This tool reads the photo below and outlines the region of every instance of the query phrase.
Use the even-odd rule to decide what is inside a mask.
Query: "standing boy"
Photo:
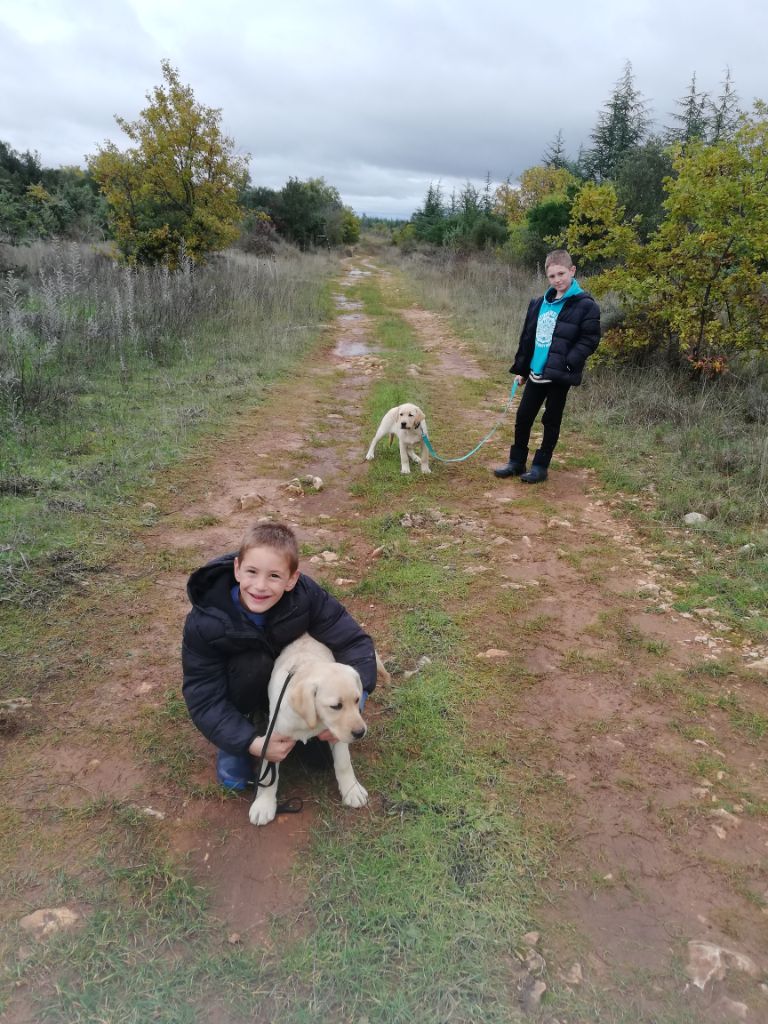
[[[373,642],[340,602],[299,570],[299,552],[295,533],[285,524],[264,522],[251,528],[244,537],[238,553],[220,556],[191,574],[186,591],[193,606],[186,619],[182,644],[183,693],[191,718],[202,734],[218,749],[216,762],[218,782],[230,789],[241,790],[253,781],[254,756],[280,763],[295,745],[295,740],[273,733],[266,748],[260,726],[268,713],[268,685],[276,655],[305,632],[330,648],[336,660],[357,669],[363,685],[362,705],[376,683],[376,664]],[[316,739],[333,741],[334,737],[326,731]]]
[[[600,337],[600,309],[590,294],[582,290],[575,279],[576,269],[568,252],[560,249],[550,252],[545,261],[545,272],[550,286],[543,297],[531,301],[525,319],[516,356],[510,372],[515,374],[518,385],[527,382],[516,415],[514,439],[507,464],[494,470],[496,477],[519,476],[525,483],[536,483],[546,480],[550,461],[559,437],[561,422],[569,388],[580,384],[586,359],[596,350]],[[535,452],[531,468],[527,471],[528,447],[531,430],[542,404],[546,407],[542,418],[543,436],[540,448]]]

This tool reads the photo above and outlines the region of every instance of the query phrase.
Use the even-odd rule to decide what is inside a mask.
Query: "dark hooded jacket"
[[[540,372],[542,377],[562,384],[577,385],[581,383],[585,361],[597,348],[600,338],[600,312],[599,307],[589,292],[581,291],[565,300],[557,318],[546,363]],[[534,350],[538,318],[544,296],[531,301],[527,311],[511,373],[528,378]],[[549,301],[555,298],[556,292],[553,287],[545,294]]]
[[[274,607],[267,612],[265,627],[256,626],[232,600],[231,591],[235,585],[233,553],[218,558],[194,572],[188,581],[187,592],[193,607],[186,619],[182,644],[183,694],[194,725],[217,747],[232,754],[244,754],[259,732],[249,717],[268,710],[267,686],[275,660],[284,647],[306,633],[328,646],[337,660],[356,668],[368,694],[375,688],[376,668],[373,642],[339,601],[303,573],[292,590],[286,591]]]

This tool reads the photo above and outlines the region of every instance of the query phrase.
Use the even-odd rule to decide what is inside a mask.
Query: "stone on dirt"
[[[576,986],[583,984],[583,973],[580,963],[576,962],[562,976],[563,980],[567,985]]]
[[[525,984],[521,993],[521,1005],[526,1013],[532,1013],[536,1011],[540,1005],[541,999],[547,988],[546,984],[539,979],[530,978],[528,982]]]
[[[300,484],[311,487],[314,490],[319,492],[324,488],[324,481],[318,476],[308,474],[300,477],[299,480]]]
[[[722,996],[716,1005],[718,1010],[725,1015],[732,1017],[735,1020],[749,1020],[749,1007],[745,1003],[733,1000],[726,996]]]
[[[716,945],[706,941],[692,940],[688,942],[689,958],[686,971],[695,986],[703,991],[710,980],[719,981],[724,979],[728,968],[746,973],[752,977],[758,977],[760,972],[754,961],[746,955]]]
[[[708,522],[709,518],[704,514],[696,512],[690,512],[685,515],[683,519],[684,523],[689,526],[695,526],[702,525]]]
[[[264,505],[267,499],[262,495],[254,492],[245,494],[236,499],[235,506],[235,511],[247,511]]]
[[[417,674],[419,670],[427,665],[431,664],[431,659],[425,655],[419,658],[414,669],[409,671],[405,671],[403,674],[404,679],[408,679]]]
[[[17,697],[0,701],[0,733],[4,733],[9,734],[17,731],[22,725],[25,719],[25,713],[32,707],[31,702],[28,698],[22,697]]]
[[[57,932],[71,929],[76,926],[81,919],[81,915],[67,907],[47,908],[40,909],[20,919],[19,926],[39,941],[43,940]]]

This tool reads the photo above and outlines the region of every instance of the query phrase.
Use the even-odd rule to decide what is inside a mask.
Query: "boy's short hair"
[[[292,529],[286,525],[281,523],[264,522],[256,524],[247,530],[243,538],[238,553],[238,561],[242,562],[249,550],[255,547],[269,547],[286,555],[291,573],[295,572],[299,565],[299,551],[297,538]]]
[[[545,270],[553,264],[569,268],[573,265],[573,261],[569,252],[564,249],[557,249],[552,251],[546,256],[545,263]]]

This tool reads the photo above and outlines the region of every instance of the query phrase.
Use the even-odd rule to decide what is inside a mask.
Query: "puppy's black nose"
[[[352,730],[352,736],[356,739],[360,739],[364,737],[368,728],[364,727],[359,730]]]

